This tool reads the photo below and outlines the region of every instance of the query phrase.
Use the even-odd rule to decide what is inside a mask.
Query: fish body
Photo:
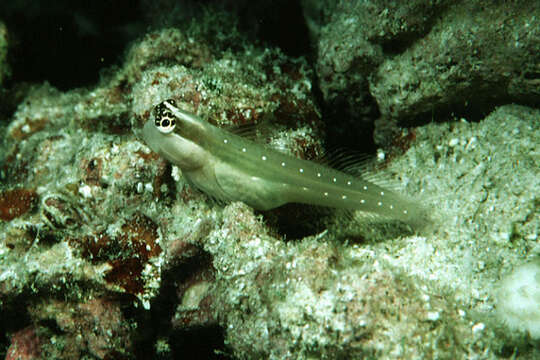
[[[361,211],[368,214],[402,221],[414,225],[427,217],[422,209],[409,200],[372,182],[348,174],[318,163],[296,158],[214,126],[194,115],[177,108],[173,100],[167,100],[155,107],[155,120],[146,122],[143,131],[143,137],[149,147],[180,168],[188,181],[207,194],[217,199],[229,201],[241,201],[256,209],[269,210],[287,203],[300,203]]]

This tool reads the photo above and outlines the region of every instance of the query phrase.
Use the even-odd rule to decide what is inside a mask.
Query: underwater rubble
[[[535,66],[539,47],[529,15],[539,12],[533,4],[523,8],[508,3],[480,6],[451,1],[384,6],[382,1],[332,2],[301,1],[313,44],[316,59],[292,57],[275,47],[254,42],[236,26],[233,13],[205,7],[196,22],[150,30],[127,47],[121,64],[103,74],[96,85],[62,91],[47,82],[26,85],[11,97],[1,97],[0,108],[17,101],[12,113],[0,110],[0,355],[8,359],[70,359],[179,358],[193,351],[198,357],[252,359],[466,358],[499,359],[519,354],[519,359],[534,359],[539,353],[538,339],[518,325],[508,332],[508,319],[496,312],[506,283],[498,280],[539,256],[540,110],[530,104],[539,97]],[[181,107],[222,128],[253,128],[260,142],[307,160],[324,158],[329,143],[364,142],[353,129],[375,127],[375,167],[401,191],[424,206],[433,220],[429,227],[418,232],[391,224],[357,223],[351,215],[294,205],[266,212],[256,211],[244,204],[217,202],[190,186],[179,169],[149,149],[140,134],[156,104],[173,97]],[[444,113],[453,103],[477,101],[482,117]],[[494,47],[498,35],[506,39],[518,35],[514,49],[507,43]],[[2,83],[3,26],[0,21],[0,87]],[[432,109],[437,116],[434,122],[415,122]],[[451,53],[451,69],[438,66],[438,60]],[[501,19],[504,29],[496,30],[490,17]],[[513,12],[521,14],[514,23],[506,21]],[[399,54],[388,52],[393,43]]]

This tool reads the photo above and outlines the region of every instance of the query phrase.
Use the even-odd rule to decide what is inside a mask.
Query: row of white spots
[[[268,159],[266,155],[262,155],[261,158],[264,162]],[[353,185],[352,184],[352,181],[349,180],[345,183],[349,186]],[[362,190],[367,191],[368,190],[368,186],[364,185]],[[342,195],[341,199],[345,200],[347,199],[347,195]],[[303,168],[299,168],[299,173],[304,173],[304,169]],[[284,167],[286,166],[286,162],[282,162],[280,166]],[[318,172],[316,177],[322,177],[322,173]],[[365,199],[361,199],[359,203],[365,204]],[[327,197],[329,196],[329,192],[324,192],[324,196]],[[382,206],[383,204],[380,200],[377,204],[378,206]],[[337,178],[335,177],[332,179],[335,184],[337,182]],[[228,139],[224,139],[223,141],[226,145],[228,143]],[[379,195],[383,196],[385,195],[384,191],[381,191]],[[242,152],[247,152],[247,148],[242,148]],[[394,205],[389,205],[390,209],[394,209]],[[309,190],[308,189],[307,187],[303,187],[304,192],[305,191]],[[408,212],[407,210],[403,210],[404,215],[405,214],[409,213]],[[257,178],[253,177],[251,178],[254,180]]]

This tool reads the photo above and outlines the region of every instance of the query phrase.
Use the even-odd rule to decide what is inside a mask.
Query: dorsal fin
[[[222,129],[270,149],[286,154],[290,154],[290,151],[279,142],[272,141],[279,137],[281,132],[289,130],[281,126],[266,120],[261,121],[263,122],[247,124],[228,126],[222,128]]]
[[[375,156],[355,151],[339,148],[335,148],[325,153],[320,161],[322,164],[343,172],[352,176],[361,178],[382,187],[395,191],[400,191],[402,187],[400,186],[399,182],[392,178],[388,172],[383,169],[380,164],[378,164]]]
[[[257,141],[260,135],[259,128],[259,124],[253,123],[249,123],[251,124],[233,125],[223,127],[224,130],[252,141]]]
[[[373,168],[373,156],[366,154],[342,148],[335,148],[325,152],[319,161],[320,163],[353,176],[362,176],[362,174],[372,168]]]
[[[262,114],[255,122],[242,124],[238,125],[230,125],[222,127],[225,130],[232,133],[252,141],[263,144],[268,142],[268,141],[277,128],[273,121],[272,115],[268,114]]]

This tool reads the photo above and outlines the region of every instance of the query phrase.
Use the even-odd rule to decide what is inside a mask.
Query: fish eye
[[[155,123],[155,125],[160,132],[166,134],[171,133],[174,129],[176,125],[176,121],[175,121],[174,117],[162,116],[164,117],[156,118]]]
[[[154,123],[156,127],[161,133],[166,134],[171,133],[174,129],[176,125],[175,115],[164,105],[164,101],[155,107],[154,112],[155,123]],[[167,100],[168,103],[174,106],[175,104],[174,100]]]

